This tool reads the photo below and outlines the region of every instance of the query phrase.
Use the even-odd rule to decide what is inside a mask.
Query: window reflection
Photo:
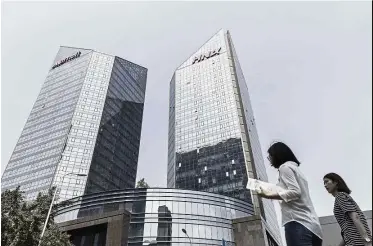
[[[151,213],[152,211],[152,209],[153,201],[146,201],[146,208],[145,213]]]
[[[157,238],[157,242],[164,242],[163,245],[171,245],[172,237],[172,218],[171,213],[167,206],[163,205],[165,206],[159,206],[158,209],[158,221]]]
[[[192,212],[192,204],[190,202],[186,202],[186,214],[191,214]]]

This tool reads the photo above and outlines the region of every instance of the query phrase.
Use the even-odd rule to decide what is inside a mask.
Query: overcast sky
[[[263,156],[272,140],[282,140],[292,148],[302,163],[301,168],[307,177],[318,216],[332,214],[333,198],[323,189],[322,176],[331,170],[343,176],[352,190],[352,195],[363,210],[372,209],[372,23],[371,1],[361,2],[186,2],[138,3],[2,3],[1,32],[2,36],[1,117],[1,168],[3,172],[44,80],[60,45],[94,49],[124,58],[148,68],[148,77],[138,172],[138,178],[144,177],[151,186],[166,186],[168,113],[168,101],[169,83],[175,68],[179,65],[221,28],[229,29],[247,82],[259,133]],[[271,181],[276,182],[278,173],[268,165],[268,173]]]

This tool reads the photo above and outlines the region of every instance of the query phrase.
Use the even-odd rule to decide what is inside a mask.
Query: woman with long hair
[[[361,246],[372,245],[372,238],[370,230],[366,219],[363,213],[357,204],[354,200],[350,195],[351,191],[344,180],[338,174],[334,173],[328,173],[323,177],[324,186],[328,192],[334,196],[335,198],[333,213],[341,229],[342,243],[341,241],[340,246]]]
[[[299,167],[300,163],[290,148],[285,144],[281,142],[275,142],[268,150],[268,159],[273,167],[279,170],[279,177],[277,186],[281,188],[277,189],[270,189],[261,188],[258,195],[264,198],[279,200],[282,214],[282,223],[285,229],[285,237],[287,246],[322,246],[322,229],[317,215],[315,211],[310,197],[307,180],[300,170]]]

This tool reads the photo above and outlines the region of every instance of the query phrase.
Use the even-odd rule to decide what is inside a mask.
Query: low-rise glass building
[[[105,213],[125,209],[131,213],[131,217],[128,235],[128,245],[134,246],[145,245],[181,246],[198,245],[222,245],[223,240],[229,245],[235,245],[233,235],[232,219],[249,216],[253,214],[253,208],[251,203],[222,195],[205,192],[164,188],[150,188],[148,189],[130,189],[105,192],[87,195],[69,200],[66,205],[60,207],[56,215],[55,220],[57,223],[61,223],[80,218],[91,216],[96,216]]]

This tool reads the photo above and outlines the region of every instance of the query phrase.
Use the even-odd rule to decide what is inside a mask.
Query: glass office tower
[[[260,179],[264,181],[268,180],[259,141],[246,83],[230,35],[228,31],[220,30],[182,64],[175,71],[170,84],[169,135],[168,172],[168,187],[212,192],[241,199],[252,203],[257,214],[261,214],[263,221],[273,236],[279,242],[279,229],[273,204],[270,200],[260,198],[246,189],[248,177]]]
[[[86,49],[67,47],[61,47],[51,67],[7,166],[2,178],[2,190],[13,189],[19,185],[25,193],[27,199],[34,199],[39,191],[44,191],[52,186],[56,186],[60,189],[59,194],[60,200],[100,191],[135,187],[145,93],[146,87],[147,69],[121,58]]]

